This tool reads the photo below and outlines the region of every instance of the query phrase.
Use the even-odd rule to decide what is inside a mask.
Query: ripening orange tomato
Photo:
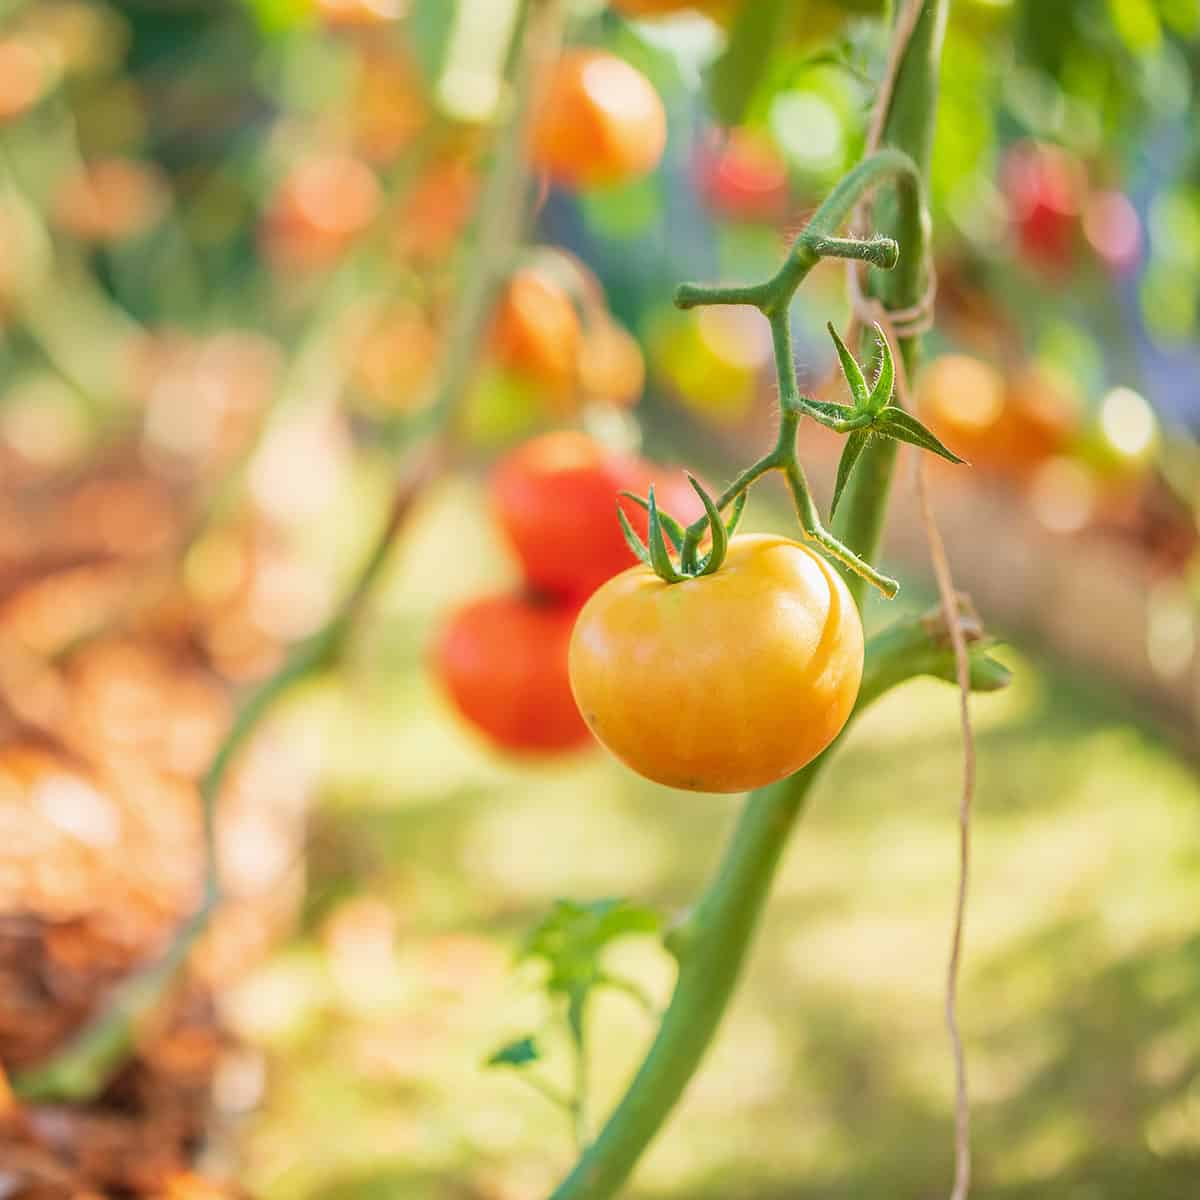
[[[660,784],[693,791],[738,792],[770,784],[797,771],[823,751],[842,730],[855,704],[863,671],[864,637],[858,610],[836,569],[802,544],[772,535],[743,535],[731,540],[726,560],[715,573],[668,585],[644,565],[627,570],[598,589],[581,610],[570,644],[570,682],[581,713],[599,740],[631,769]]]
[[[594,319],[584,335],[578,358],[579,387],[586,399],[619,406],[633,406],[641,397],[645,381],[645,366],[643,356],[636,338],[613,320],[605,317]]]
[[[315,155],[298,164],[281,183],[268,212],[263,232],[267,254],[275,265],[287,268],[320,268],[333,264],[374,219],[381,203],[381,191],[374,172],[354,156],[332,153]]]
[[[514,273],[499,301],[493,327],[493,343],[497,357],[504,364],[538,383],[554,398],[564,400],[573,393],[582,333],[579,317],[574,304],[565,289],[549,275],[531,266]]]
[[[665,149],[667,133],[666,116],[660,97],[648,79],[632,65],[612,54],[592,49],[577,49],[566,52],[556,65],[535,117],[531,155],[534,165],[564,186],[585,188],[622,183],[644,176],[656,167]]]
[[[575,606],[535,600],[520,595],[499,595],[470,602],[451,616],[434,651],[435,673],[461,715],[499,748],[516,753],[549,752],[574,748],[587,742],[590,736],[572,698],[567,671],[567,651],[576,610]]]

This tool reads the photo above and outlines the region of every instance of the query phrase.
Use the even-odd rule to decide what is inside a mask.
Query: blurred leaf
[[[609,943],[621,937],[636,934],[654,934],[660,929],[660,918],[652,909],[623,899],[605,899],[587,904],[569,900],[558,900],[545,918],[530,932],[520,953],[521,959],[540,958],[546,962],[550,971],[546,984],[548,991],[574,996],[577,990],[592,987],[601,977],[599,956]]]
[[[486,1065],[490,1067],[502,1066],[520,1068],[540,1060],[541,1052],[533,1036],[529,1035],[513,1041],[500,1048],[488,1058]]]
[[[314,14],[313,0],[243,0],[261,30],[267,34],[279,34],[311,24]]]
[[[715,115],[722,125],[733,126],[742,121],[771,60],[773,50],[781,41],[785,17],[791,8],[790,0],[756,0],[741,6],[736,17],[725,52],[713,64],[708,73],[709,98]]]

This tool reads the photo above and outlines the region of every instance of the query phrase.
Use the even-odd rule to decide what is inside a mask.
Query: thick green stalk
[[[650,1052],[600,1134],[550,1200],[606,1200],[618,1191],[664,1122],[704,1056],[730,998],[787,837],[832,748],[786,781],[753,793],[747,801],[718,874],[671,943],[681,962],[675,991]],[[901,62],[884,128],[884,142],[926,176],[932,139],[941,46],[949,0],[927,0]],[[926,219],[916,199],[916,181],[900,167],[889,172],[899,181],[890,202],[879,204],[881,226],[903,249],[895,282],[886,290],[873,281],[873,291],[888,307],[901,308],[918,303],[925,285]],[[842,511],[845,542],[868,561],[874,556],[885,513],[896,443],[874,438],[875,444],[864,455]],[[719,289],[693,289],[676,298],[682,303],[750,302],[770,314],[774,291],[791,293],[816,259],[812,246],[801,239],[777,276],[764,287],[737,289],[739,296],[718,297]],[[862,189],[854,171],[827,200],[808,229],[831,236]],[[915,363],[916,341],[907,338],[901,349],[908,367]],[[856,576],[850,581],[855,600],[861,604],[864,580]],[[879,683],[904,675],[899,669],[875,675]],[[880,693],[873,687],[864,700]],[[819,226],[827,214],[832,224]]]
[[[949,0],[926,0],[899,69],[882,136],[883,145],[903,150],[916,163],[922,178],[927,178],[934,132],[941,53]],[[882,194],[875,206],[876,227],[899,242],[903,251],[894,272],[870,271],[867,290],[889,309],[902,310],[919,304],[927,287],[928,215],[921,207],[903,203],[895,196]],[[834,525],[834,532],[863,558],[874,562],[881,538],[898,445],[892,439],[872,438],[856,466]],[[903,337],[899,346],[908,378],[913,379],[919,358],[919,337]],[[860,606],[865,588],[860,578],[847,574],[847,583]]]

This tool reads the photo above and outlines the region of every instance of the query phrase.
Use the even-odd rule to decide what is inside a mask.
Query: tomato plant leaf
[[[880,350],[880,361],[877,377],[868,398],[867,409],[874,414],[878,413],[888,406],[893,396],[895,377],[894,361],[889,343],[880,325],[875,322],[874,327]]]
[[[830,509],[831,518],[836,512],[840,499],[854,467],[869,439],[870,435],[868,431],[856,431],[847,438],[838,467],[835,486]]]
[[[966,461],[950,450],[929,430],[915,417],[903,409],[895,406],[888,406],[878,415],[872,428],[877,433],[915,446],[938,455],[953,463],[960,464]]]
[[[627,544],[636,557],[646,565],[650,565],[650,557],[648,549],[633,528],[621,506],[617,504],[617,515]]]
[[[833,324],[829,322],[827,328],[833,340],[843,373],[847,381],[854,403],[855,410],[865,410],[869,402],[869,391],[861,367],[846,346]]]
[[[506,1044],[493,1053],[485,1062],[487,1067],[510,1067],[518,1069],[540,1060],[543,1055],[533,1035],[528,1035]]]
[[[693,475],[687,473],[687,480],[701,500],[707,515],[712,542],[711,548],[698,572],[699,575],[707,575],[716,571],[724,561],[728,546],[728,533],[714,500]]]

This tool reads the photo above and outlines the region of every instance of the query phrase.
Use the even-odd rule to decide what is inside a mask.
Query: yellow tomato
[[[858,611],[841,577],[828,562],[801,544],[775,535],[747,535],[732,539],[725,563],[715,573],[668,585],[644,566],[632,567],[600,587],[582,609],[572,636],[569,664],[572,689],[581,712],[600,741],[630,767],[656,782],[693,791],[738,792],[772,783],[800,769],[829,745],[845,725],[857,697],[863,668],[863,631]]]

